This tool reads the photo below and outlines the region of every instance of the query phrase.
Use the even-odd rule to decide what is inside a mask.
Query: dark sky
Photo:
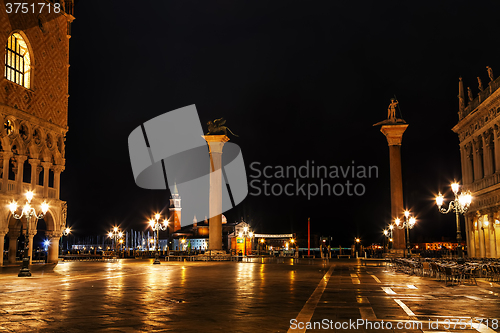
[[[169,192],[140,189],[135,185],[129,158],[127,140],[131,131],[144,122],[166,112],[192,104],[196,105],[202,124],[219,117],[227,118],[227,125],[240,137],[230,137],[241,148],[248,175],[256,174],[247,167],[253,162],[274,166],[300,166],[312,161],[317,165],[347,165],[378,166],[378,178],[350,180],[364,184],[367,192],[362,196],[316,196],[308,200],[303,196],[248,196],[239,206],[225,213],[229,222],[245,217],[258,232],[307,232],[307,217],[311,218],[313,232],[332,236],[336,244],[348,245],[356,235],[368,243],[381,240],[381,231],[390,221],[389,155],[386,139],[373,124],[385,119],[390,98],[397,95],[403,117],[410,125],[403,137],[402,160],[405,205],[417,213],[418,225],[412,232],[414,240],[440,240],[442,236],[455,237],[454,216],[441,216],[432,200],[435,192],[447,190],[450,180],[461,178],[458,136],[450,130],[458,120],[458,78],[462,75],[465,85],[478,93],[476,75],[488,82],[486,65],[500,75],[499,6],[497,2],[435,1],[404,2],[400,1],[127,1],[77,1],[70,45],[70,95],[66,171],[62,174],[61,198],[68,201],[68,224],[79,234],[105,234],[113,224],[142,231],[151,213],[166,208]],[[191,223],[193,216],[183,216],[183,224]],[[334,183],[346,180],[326,180]],[[300,180],[314,183],[319,180]]]

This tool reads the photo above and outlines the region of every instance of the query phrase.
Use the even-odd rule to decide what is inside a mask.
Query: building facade
[[[473,198],[471,205],[465,217],[467,248],[469,257],[494,258],[500,258],[500,88],[500,78],[494,79],[492,68],[487,67],[488,71],[489,83],[484,85],[478,76],[477,80],[479,93],[475,95],[469,86],[465,94],[464,84],[461,77],[459,83],[459,123],[452,129],[459,136],[461,158],[463,190],[470,190]]]
[[[24,194],[29,190],[35,191],[32,206],[39,211],[41,202],[46,201],[50,207],[44,218],[46,232],[45,237],[49,239],[48,258],[49,262],[57,262],[59,241],[66,222],[67,203],[60,199],[60,176],[65,167],[65,136],[68,129],[68,87],[70,27],[73,20],[73,0],[57,1],[24,1],[18,9],[15,3],[0,0],[0,42],[3,46],[0,52],[2,78],[0,80],[0,118],[3,124],[0,128],[0,174],[0,249],[4,249],[6,239],[8,243],[8,262],[12,263],[16,261],[16,254],[22,244],[20,240],[28,229],[30,253],[33,247],[33,237],[36,233],[38,220],[32,218],[28,227],[25,218],[19,220],[14,218],[8,208],[10,202],[15,201],[22,207],[26,201]],[[3,254],[0,258],[0,265],[3,264]]]

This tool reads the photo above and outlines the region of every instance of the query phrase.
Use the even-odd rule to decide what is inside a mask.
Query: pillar
[[[403,204],[402,169],[401,166],[401,143],[403,134],[408,126],[408,124],[392,124],[390,125],[383,125],[381,128],[381,132],[386,136],[389,148],[390,162],[390,177],[391,199],[391,210],[392,220],[398,217],[402,218],[404,209]],[[405,249],[406,246],[405,241],[405,230],[396,228],[395,227],[393,235],[393,248],[401,250]]]
[[[209,222],[209,243],[208,250],[222,250],[222,173],[221,169],[222,157],[222,150],[225,142],[229,141],[229,138],[225,135],[205,135],[204,138],[207,142],[209,146],[210,158],[210,179],[209,202],[209,213],[210,217]]]
[[[24,164],[25,160],[26,162],[27,156],[21,155],[16,155],[15,157],[17,164],[17,172],[15,180],[16,182],[16,192],[19,194],[23,193],[23,180]]]
[[[31,190],[34,191],[36,190],[36,187],[38,183],[38,177],[39,173],[38,168],[39,168],[40,160],[36,159],[29,159],[28,162],[30,163],[31,167]]]
[[[493,149],[492,140],[491,130],[486,130],[482,136],[483,140],[483,154],[484,176],[488,176],[494,173]]]
[[[465,219],[467,246],[468,257],[470,258],[475,257],[474,227],[473,220],[470,215],[464,215]]]
[[[2,266],[4,261],[3,254],[5,243],[4,244],[6,233],[7,235],[8,231],[7,229],[3,229],[5,230],[0,230],[0,266]]]
[[[7,194],[8,190],[8,183],[9,167],[10,159],[13,155],[13,153],[11,152],[2,152],[3,160],[3,167],[2,186],[2,192]]]
[[[478,218],[478,232],[479,252],[479,256],[483,258],[484,256],[485,258],[486,251],[484,245],[485,245],[485,241],[484,239],[485,233],[483,223],[483,216],[482,216]]]
[[[495,168],[495,172],[500,172],[500,141],[499,143],[500,135],[500,128],[498,125],[494,125],[493,131],[494,139],[494,152]]]
[[[55,199],[59,199],[60,197],[60,178],[61,172],[65,170],[64,166],[60,165],[55,165],[53,166],[54,176],[54,188],[56,193],[55,195]]]
[[[489,243],[488,245],[489,251],[489,258],[496,258],[497,254],[496,255],[495,236],[495,231],[494,227],[495,223],[495,218],[492,210],[488,215],[488,220],[489,222],[487,227],[487,231]]]
[[[60,237],[61,237],[60,233],[54,232],[50,232],[52,233],[46,233],[46,237],[50,240],[50,243],[48,248],[48,252],[47,257],[48,255],[47,262],[50,263],[58,263],[59,251],[59,245]]]
[[[470,184],[474,182],[474,170],[473,145],[471,141],[470,143],[466,144],[465,147],[465,153],[467,176],[467,182],[463,184]]]
[[[42,162],[41,164],[43,168],[44,173],[43,184],[43,198],[47,198],[48,196],[48,192],[49,176],[49,172],[52,165],[52,163],[48,162]]]
[[[474,159],[474,182],[483,178],[483,159],[482,157],[483,153],[482,140],[481,136],[478,136],[473,142],[474,156],[473,161]]]
[[[18,238],[20,234],[20,230],[16,230],[10,229],[9,232],[9,242],[8,259],[8,263],[12,264],[16,263],[16,256],[17,252]]]
[[[465,145],[461,145],[460,148],[461,165],[462,171],[462,180],[464,185],[467,184],[468,184],[467,173],[468,173],[467,166],[466,152]]]
[[[35,231],[33,227],[34,223],[30,223],[29,237],[28,252],[29,258],[29,262],[30,266],[32,264],[33,248],[33,239],[37,232],[35,228]]]

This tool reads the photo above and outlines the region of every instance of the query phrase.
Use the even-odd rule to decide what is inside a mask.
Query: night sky
[[[61,181],[61,199],[68,201],[68,223],[76,235],[104,235],[115,223],[125,229],[146,230],[148,218],[156,211],[167,211],[169,191],[141,189],[135,185],[128,153],[128,136],[133,129],[148,120],[169,111],[195,103],[203,126],[209,120],[224,117],[229,128],[240,137],[229,136],[241,148],[248,176],[256,175],[249,167],[252,162],[260,162],[262,166],[303,166],[306,162],[328,166],[378,166],[378,178],[350,180],[365,185],[364,196],[315,196],[309,200],[304,196],[248,196],[240,205],[224,214],[230,222],[244,218],[257,232],[272,233],[307,232],[307,217],[311,218],[312,232],[333,237],[333,244],[349,245],[357,235],[366,243],[382,242],[382,229],[391,221],[390,206],[389,156],[386,138],[374,124],[386,118],[390,99],[397,95],[402,116],[410,125],[403,137],[402,160],[404,203],[417,214],[418,222],[412,233],[412,241],[438,241],[443,236],[455,239],[454,215],[440,215],[433,200],[437,191],[448,191],[450,181],[461,178],[458,136],[450,130],[458,120],[458,78],[462,76],[465,84],[478,94],[477,75],[488,85],[486,66],[492,67],[496,77],[500,75],[499,6],[498,2],[432,1],[407,2],[397,1],[125,1],[77,1],[70,45],[70,77],[69,128],[66,144],[66,168]],[[275,180],[271,183],[287,184],[295,179]],[[191,223],[193,216],[183,216],[183,225]],[[345,183],[345,179],[325,179],[332,183]],[[301,182],[318,183],[307,179]]]

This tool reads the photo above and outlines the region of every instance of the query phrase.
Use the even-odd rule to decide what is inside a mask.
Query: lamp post
[[[29,247],[29,236],[30,222],[31,218],[40,219],[44,217],[48,210],[49,206],[45,200],[41,205],[42,213],[37,214],[35,210],[31,205],[32,200],[34,195],[33,191],[28,191],[25,195],[27,201],[24,206],[20,214],[15,213],[18,207],[17,202],[13,201],[9,204],[9,208],[14,218],[19,220],[23,217],[25,217],[27,221],[26,234],[25,242],[24,257],[22,263],[22,267],[17,277],[28,277],[32,275],[29,269],[30,258]]]
[[[390,236],[389,235],[389,231],[386,229],[383,230],[384,238],[384,253],[388,252],[386,251],[388,247],[388,242],[389,244],[388,240]]]
[[[487,249],[486,245],[485,228],[486,227],[487,229],[489,225],[489,221],[483,221],[483,223],[481,227],[483,234],[484,251],[485,256],[486,258],[486,249]]]
[[[453,210],[456,216],[456,222],[458,250],[458,257],[459,261],[463,261],[462,238],[461,236],[460,221],[459,215],[466,213],[472,201],[472,197],[470,191],[464,192],[459,192],[460,186],[458,182],[454,181],[451,185],[452,190],[454,194],[454,200],[450,201],[448,209],[442,207],[444,200],[444,196],[440,192],[436,198],[436,203],[440,212],[446,214]]]
[[[119,229],[119,228],[115,226],[113,229],[113,230],[108,233],[108,237],[114,241],[114,247],[115,255],[117,252],[117,246],[118,240],[123,238],[123,234]]]
[[[410,213],[407,209],[404,213],[404,219],[402,223],[400,219],[396,218],[394,222],[395,224],[398,229],[406,229],[406,241],[407,255],[409,259],[410,257],[410,244],[409,233],[409,229],[413,229],[416,223],[416,218],[412,216],[410,218]]]
[[[150,219],[149,223],[154,233],[156,230],[156,245],[155,258],[153,264],[160,264],[159,255],[159,232],[160,230],[164,231],[167,229],[168,225],[168,221],[166,218],[161,224],[159,221],[161,217],[160,213],[156,213],[154,218]]]
[[[260,251],[261,247],[264,247],[265,239],[263,238],[260,239],[260,244],[258,250],[259,248],[259,257],[260,255]]]
[[[71,229],[68,227],[67,227],[63,230],[62,235],[63,236],[67,236],[71,233]],[[61,245],[60,246],[60,253],[63,254],[63,239],[61,236],[60,241]]]

